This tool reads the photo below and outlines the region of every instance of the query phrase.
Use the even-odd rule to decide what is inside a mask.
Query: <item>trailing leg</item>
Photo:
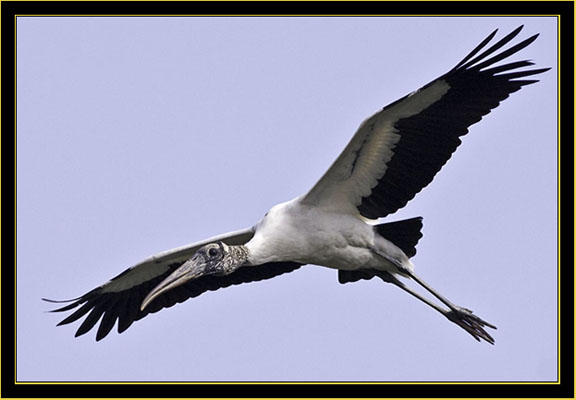
[[[446,305],[449,309],[447,310],[441,307],[406,285],[390,273],[383,271],[375,271],[375,275],[384,281],[395,285],[428,305],[442,314],[452,322],[458,325],[477,340],[481,341],[482,339],[491,344],[495,342],[491,335],[483,327],[497,328],[495,326],[485,321],[474,315],[472,311],[455,305],[439,294],[420,278],[416,276],[413,272],[406,272],[411,277],[415,277],[415,281],[431,293]]]

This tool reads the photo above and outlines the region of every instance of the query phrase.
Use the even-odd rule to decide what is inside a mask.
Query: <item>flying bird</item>
[[[528,46],[537,38],[537,34],[515,44],[511,43],[522,30],[521,26],[493,44],[496,29],[450,71],[417,90],[388,105],[364,121],[343,151],[321,179],[304,195],[275,206],[253,227],[225,234],[151,256],[78,298],[63,301],[43,300],[69,304],[51,311],[72,313],[57,325],[65,325],[84,318],[75,335],[83,335],[97,325],[96,340],[105,338],[117,322],[118,333],[122,333],[136,321],[158,311],[210,291],[234,285],[268,279],[294,271],[307,263],[337,269],[339,282],[343,284],[376,278],[396,286],[430,306],[479,341],[495,343],[487,328],[497,329],[466,308],[454,304],[427,284],[416,272],[411,260],[416,253],[416,245],[421,237],[422,217],[383,223],[379,220],[403,207],[430,182],[460,144],[469,127],[480,120],[513,92],[538,81],[525,78],[542,73],[550,69],[525,69],[535,64],[528,60],[500,63]],[[404,282],[413,281],[436,298],[436,303]]]

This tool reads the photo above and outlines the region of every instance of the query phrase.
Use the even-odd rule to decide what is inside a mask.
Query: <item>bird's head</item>
[[[208,275],[226,275],[232,273],[243,264],[247,259],[248,254],[247,249],[243,246],[229,246],[220,241],[219,242],[211,243],[204,246],[197,250],[193,257],[185,262],[165,279],[161,282],[146,296],[141,305],[141,311],[156,298],[166,292],[191,280],[195,279]]]

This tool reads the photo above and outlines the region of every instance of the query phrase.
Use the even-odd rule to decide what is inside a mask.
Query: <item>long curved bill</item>
[[[205,268],[205,264],[201,257],[194,257],[187,261],[161,282],[145,297],[141,305],[140,310],[142,311],[156,298],[162,294],[191,280],[199,277],[203,275]]]

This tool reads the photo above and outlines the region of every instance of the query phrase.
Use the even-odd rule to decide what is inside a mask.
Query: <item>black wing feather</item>
[[[494,64],[516,53],[531,44],[538,35],[533,36],[487,59],[486,58],[502,48],[518,35],[522,27],[520,27],[474,58],[494,37],[495,31],[490,35],[452,70],[423,88],[423,90],[439,80],[445,81],[449,85],[449,89],[440,99],[418,114],[396,121],[395,127],[400,139],[394,148],[394,154],[388,163],[386,171],[370,194],[363,198],[358,210],[363,216],[373,219],[387,216],[404,206],[421,190],[430,183],[436,174],[449,159],[461,142],[460,137],[467,133],[469,126],[479,121],[512,93],[517,91],[522,87],[538,81],[514,79],[539,74],[550,68],[517,71],[518,68],[534,65],[529,61],[520,61],[498,66]],[[405,99],[406,97],[384,108],[391,107]]]
[[[479,62],[503,47],[518,35],[523,28],[523,25],[522,25],[503,38],[486,50],[480,55],[464,64],[463,62],[459,63],[455,69],[459,68],[464,69],[468,68]],[[481,43],[484,45],[478,47],[465,58],[471,58],[470,56],[477,53],[482,48],[490,42],[497,30]],[[537,36],[539,35],[535,35],[534,40]],[[486,39],[490,38],[490,40]]]
[[[144,311],[139,310],[143,300],[152,289],[183,263],[173,263],[167,272],[139,285],[120,292],[105,292],[99,287],[76,299],[71,304],[51,311],[56,312],[65,312],[80,307],[57,325],[64,325],[74,322],[88,314],[74,336],[80,336],[91,330],[100,321],[96,335],[96,341],[100,340],[107,336],[118,320],[118,332],[122,333],[132,325],[134,321],[140,320],[148,315],[182,302],[190,298],[196,297],[207,291],[212,291],[238,284],[258,281],[272,278],[298,269],[302,264],[291,262],[280,262],[254,266],[247,266],[241,267],[231,274],[222,276],[205,276],[189,282],[163,294],[153,301]]]

